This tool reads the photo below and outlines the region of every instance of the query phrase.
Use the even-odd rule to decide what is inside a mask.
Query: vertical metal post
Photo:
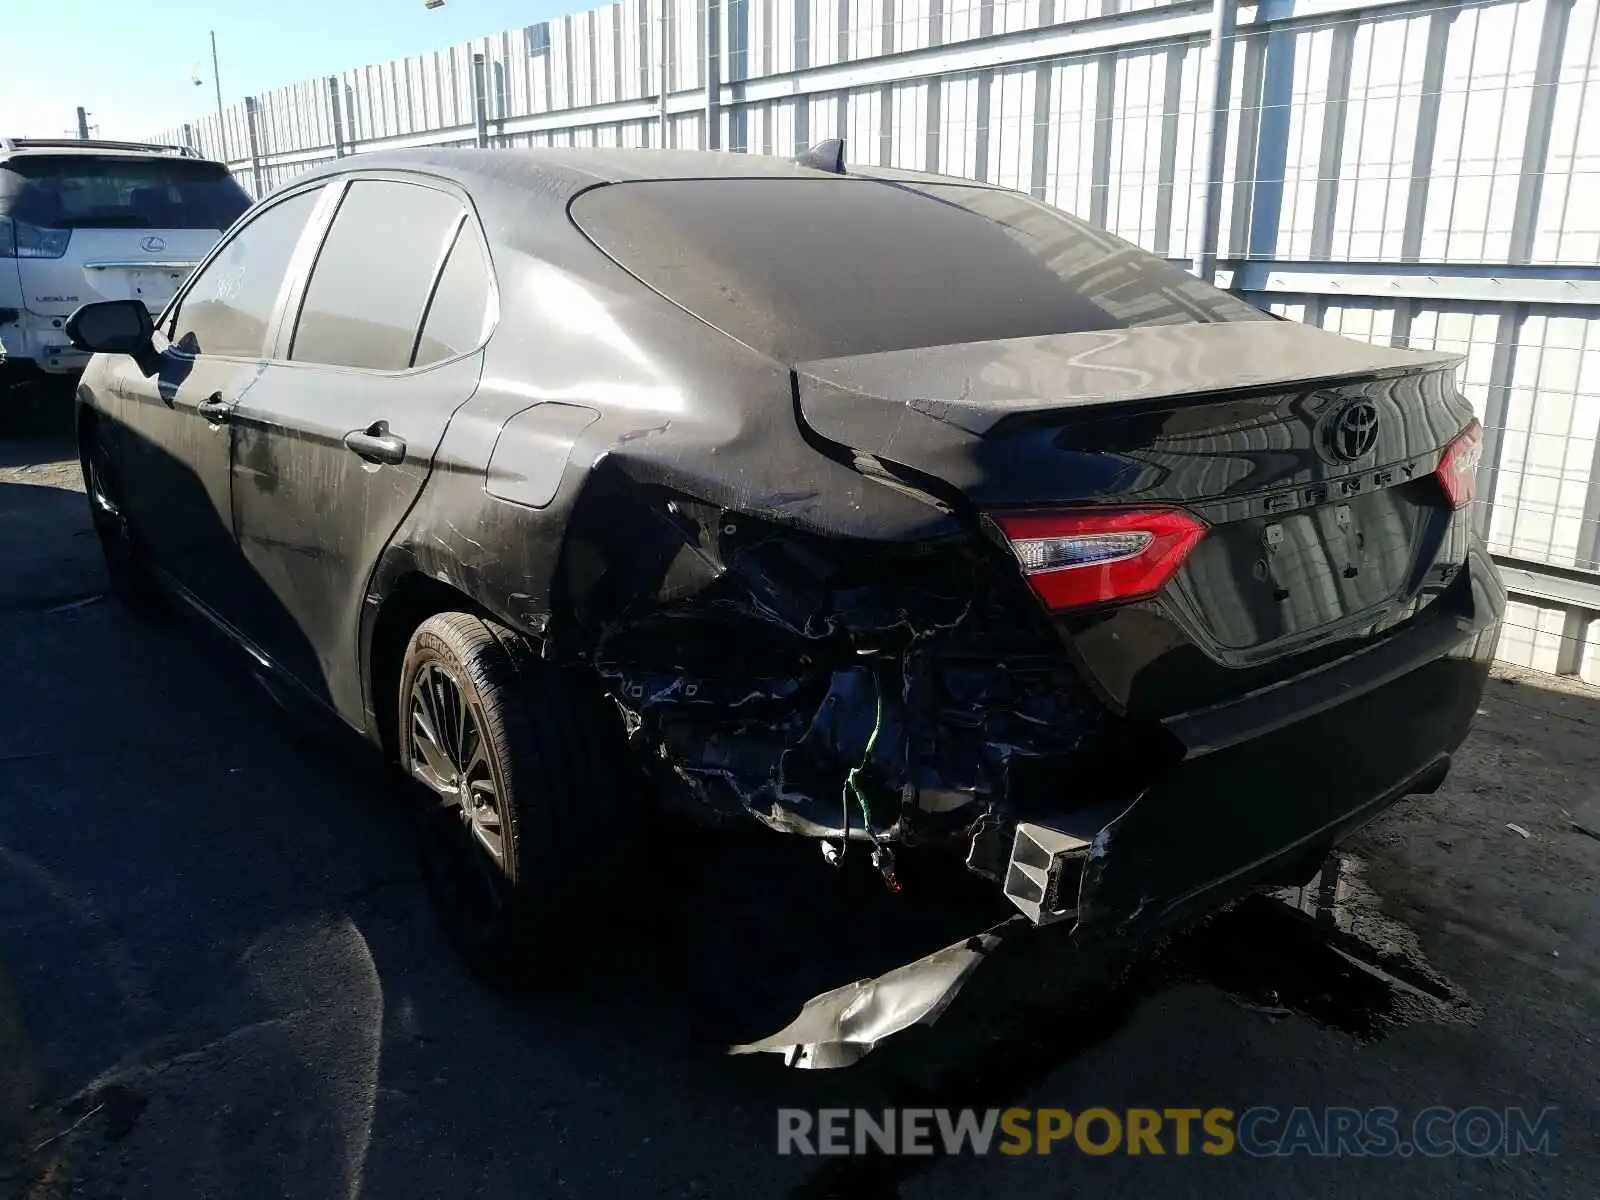
[[[1231,86],[1233,44],[1236,31],[1236,0],[1214,0],[1210,45],[1212,52],[1212,81],[1210,107],[1206,122],[1208,155],[1204,182],[1201,239],[1193,258],[1193,270],[1203,280],[1211,282],[1215,280],[1222,200],[1222,179],[1225,168]]]
[[[220,131],[223,118],[223,108],[215,31],[210,31],[211,52],[213,63],[213,76],[215,92],[215,99]]]
[[[328,76],[325,81],[330,109],[333,144],[336,157],[344,157],[347,152],[345,138],[340,80],[337,76]]]
[[[703,149],[716,150],[721,146],[720,111],[721,63],[720,58],[720,18],[721,0],[703,0],[705,11],[704,77],[705,87],[705,136]]]
[[[221,92],[216,38],[214,30],[210,32],[211,53],[213,64],[213,76],[217,121],[218,159],[225,162],[229,160],[227,131]]]
[[[86,110],[83,106],[78,106],[76,110],[77,114],[77,120],[78,136],[80,140],[87,141],[89,136],[88,123],[88,114]]]
[[[1326,261],[1332,259],[1344,150],[1346,119],[1349,100],[1357,26],[1353,20],[1333,30],[1330,57],[1322,106],[1322,137],[1318,161],[1309,255],[1313,260]]]
[[[669,112],[668,108],[670,59],[669,54],[669,11],[673,0],[660,0],[660,56],[659,105],[660,139],[661,149],[669,148],[671,144]]]
[[[1517,360],[1529,311],[1527,304],[1510,303],[1502,306],[1496,326],[1482,414],[1483,442],[1479,468],[1476,500],[1473,506],[1473,518],[1478,533],[1487,541],[1491,532],[1493,514],[1501,483],[1501,466],[1504,444],[1517,370]]]
[[[486,63],[485,54],[474,52],[472,62],[472,72],[471,79],[475,136],[475,144],[479,149],[487,148],[488,141],[486,91]]]
[[[252,96],[245,96],[245,103],[248,146],[255,198],[259,200],[264,194],[264,186],[258,129],[258,107],[256,98]]]
[[[1561,87],[1564,53],[1573,0],[1547,0],[1531,92],[1519,183],[1511,229],[1509,263],[1531,264],[1537,235],[1538,217],[1548,158],[1558,94],[1571,91]]]

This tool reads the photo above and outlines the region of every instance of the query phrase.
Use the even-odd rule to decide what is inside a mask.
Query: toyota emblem
[[[1378,426],[1378,409],[1371,401],[1358,401],[1345,408],[1335,419],[1329,429],[1329,449],[1335,458],[1352,463],[1372,452],[1377,440]]]
[[[156,253],[165,250],[167,245],[164,239],[158,236],[147,236],[141,240],[140,245],[145,252]]]

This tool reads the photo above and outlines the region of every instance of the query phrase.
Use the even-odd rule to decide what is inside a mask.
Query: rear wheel
[[[101,547],[113,595],[131,608],[147,612],[154,600],[154,590],[143,548],[127,515],[118,474],[106,448],[91,434],[85,441],[82,451],[82,466],[93,526]]]
[[[404,660],[399,691],[399,754],[402,767],[427,790],[429,803],[421,820],[423,868],[446,935],[471,970],[494,981],[554,977],[583,934],[614,910],[607,899],[630,880],[638,847],[640,797],[619,714],[589,674],[545,664],[526,640],[507,627],[457,611],[428,618],[413,634]]]

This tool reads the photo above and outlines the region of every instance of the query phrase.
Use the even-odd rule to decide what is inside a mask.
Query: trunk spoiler
[[[877,453],[906,419],[906,409],[981,436],[1004,418],[1025,414],[1269,388],[1282,388],[1445,368],[1462,361],[1462,355],[1391,348],[1362,342],[1293,322],[1264,320],[1157,326],[947,345],[800,363],[795,368],[807,421],[830,438]],[[861,405],[861,396],[875,397],[879,404]]]

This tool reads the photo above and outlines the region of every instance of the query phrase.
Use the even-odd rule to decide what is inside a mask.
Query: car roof
[[[16,158],[41,156],[94,158],[123,157],[139,159],[156,159],[178,158],[188,161],[215,162],[203,158],[191,148],[167,144],[67,139],[0,137],[0,161]]]
[[[931,181],[947,177],[890,168],[858,168],[847,165],[843,176],[798,164],[790,158],[734,152],[608,147],[528,147],[508,149],[441,148],[363,153],[320,166],[293,178],[284,188],[359,171],[417,172],[452,180],[482,200],[486,193],[535,192],[561,205],[583,190],[597,185],[650,180],[705,180],[762,178],[912,180]],[[969,186],[991,186],[964,179],[948,179]]]

